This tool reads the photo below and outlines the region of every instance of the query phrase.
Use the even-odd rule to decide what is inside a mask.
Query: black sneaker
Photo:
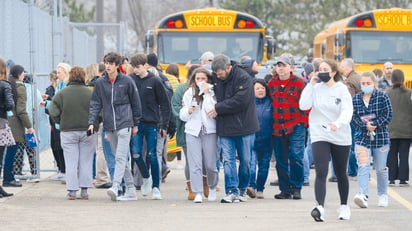
[[[283,192],[283,191],[280,193],[275,195],[274,198],[277,199],[291,199],[292,197],[292,195],[288,192]]]
[[[400,187],[409,187],[410,186],[408,182],[406,181],[401,180],[399,184]]]
[[[301,190],[299,189],[295,189],[292,195],[292,199],[297,200],[298,200],[302,199],[301,194]]]

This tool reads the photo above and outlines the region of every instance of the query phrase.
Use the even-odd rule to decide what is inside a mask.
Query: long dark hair
[[[393,89],[398,88],[402,90],[400,91],[405,91],[404,80],[404,75],[403,71],[399,69],[394,69],[392,73],[391,80],[393,85],[392,86]]]
[[[11,67],[9,75],[9,81],[11,85],[13,96],[14,102],[17,103],[17,91],[16,82],[21,74],[24,72],[24,68],[20,65],[15,65]]]
[[[193,99],[194,97],[200,106],[203,101],[203,95],[199,96],[199,92],[200,90],[196,83],[195,77],[197,73],[202,73],[206,74],[208,81],[207,79],[207,83],[212,83],[212,77],[209,71],[206,69],[202,67],[201,67],[194,69],[194,70],[191,76],[186,89],[192,88],[193,90]]]

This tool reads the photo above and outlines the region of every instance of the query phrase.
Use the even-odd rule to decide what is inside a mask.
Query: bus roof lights
[[[182,20],[176,20],[175,23],[175,27],[181,29],[179,28],[183,28],[184,24]]]
[[[364,20],[360,19],[358,19],[358,21],[357,19],[355,23],[357,27],[362,27],[364,24]]]
[[[169,22],[168,20],[166,24],[167,28],[175,28],[175,23],[176,25],[175,21],[171,20],[169,20]]]
[[[242,28],[242,29],[246,27],[246,21],[244,20],[240,20],[237,22],[238,28]]]
[[[247,21],[246,23],[246,27],[249,28],[253,28],[255,24],[254,23],[253,21]]]
[[[363,21],[365,27],[371,27],[372,25],[372,20],[368,18],[369,19],[365,19],[364,22]]]

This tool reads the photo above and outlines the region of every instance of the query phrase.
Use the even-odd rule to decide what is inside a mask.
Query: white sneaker
[[[244,193],[243,195],[239,195],[238,197],[240,202],[247,202],[247,197]]]
[[[195,203],[202,203],[202,198],[203,200],[202,195],[201,193],[197,193],[196,192],[195,197],[193,201]]]
[[[216,188],[213,189],[209,188],[208,202],[209,201],[216,201],[217,197],[217,195]]]
[[[124,194],[125,195],[123,195],[119,197],[118,198],[119,201],[135,201],[137,200],[136,191],[135,187],[134,186],[129,188],[126,188],[126,190]]]
[[[152,189],[152,199],[155,200],[162,200],[162,198],[159,188],[155,187]]]
[[[354,200],[355,204],[359,206],[361,208],[367,208],[368,206],[368,198],[363,194],[358,193],[358,194],[355,195]]]
[[[26,182],[31,183],[37,183],[41,180],[38,178],[30,178],[26,180]]]
[[[51,177],[50,176],[50,180],[59,181],[61,177],[62,173],[58,172],[60,173],[58,173],[55,175]]]
[[[313,217],[316,222],[322,222],[324,221],[325,213],[324,207],[320,205],[317,205],[311,212],[311,216]]]
[[[151,175],[149,178],[143,178],[143,183],[141,188],[141,192],[143,196],[147,196],[151,191],[152,181]]]
[[[339,214],[338,219],[343,220],[349,220],[351,215],[351,212],[349,206],[345,205],[341,205],[339,210]]]
[[[117,201],[118,197],[118,190],[116,186],[116,188],[112,187],[108,189],[107,192],[108,195],[112,201]]]
[[[378,206],[381,207],[387,207],[388,205],[388,196],[387,194],[383,194],[379,196]]]

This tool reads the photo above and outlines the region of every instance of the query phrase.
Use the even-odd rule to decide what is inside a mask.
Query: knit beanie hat
[[[306,74],[306,76],[307,76],[313,72],[314,71],[314,67],[312,63],[304,63],[303,66],[304,70]]]
[[[156,55],[157,54],[152,53],[150,54],[148,54],[147,57],[147,63],[152,66],[157,67],[158,63],[158,59]]]

